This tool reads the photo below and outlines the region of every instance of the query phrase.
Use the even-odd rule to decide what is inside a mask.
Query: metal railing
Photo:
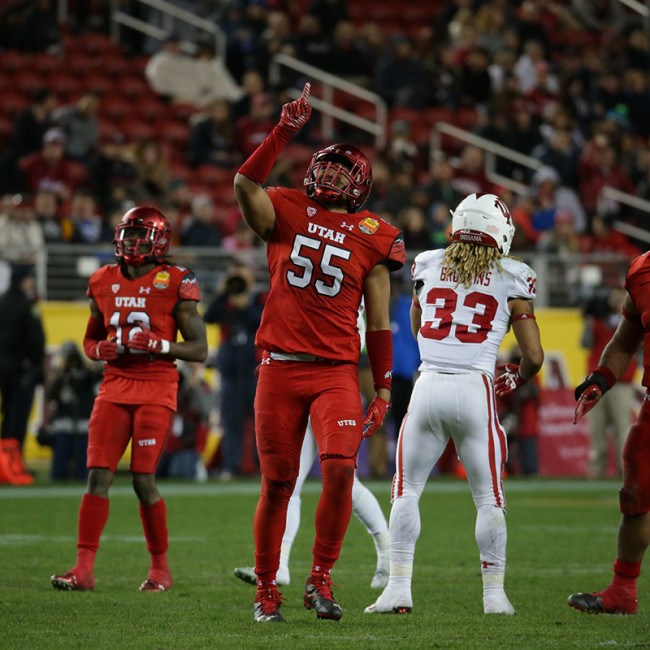
[[[281,68],[285,67],[303,75],[311,82],[319,82],[322,86],[322,98],[312,95],[309,100],[311,105],[323,114],[322,129],[324,138],[329,141],[333,141],[335,137],[334,119],[337,119],[369,133],[375,138],[376,147],[380,150],[385,146],[386,138],[388,111],[385,101],[377,94],[349,81],[343,79],[285,54],[277,54],[272,58],[269,73],[269,77],[272,84],[277,85],[281,80]],[[351,111],[337,107],[334,102],[334,90],[338,90],[374,106],[376,114],[376,120],[368,119],[360,116]],[[301,90],[291,88],[290,93],[295,99],[300,96]]]
[[[172,32],[175,20],[188,24],[211,35],[214,40],[215,53],[220,60],[225,60],[225,55],[227,40],[225,35],[221,28],[212,21],[199,17],[188,11],[177,7],[173,3],[166,0],[134,0],[134,1],[160,11],[163,16],[163,26],[159,27],[130,14],[123,7],[124,3],[120,0],[111,0],[111,37],[115,42],[119,40],[121,25],[125,26],[142,33],[161,42]]]
[[[602,285],[615,283],[619,285],[630,260],[626,256],[612,254],[588,255],[558,255],[534,252],[512,253],[527,262],[538,274],[537,290],[538,294],[536,303],[540,307],[576,307],[585,293],[584,268],[591,270],[589,277],[596,275]],[[88,280],[91,274],[102,265],[113,261],[113,250],[111,245],[92,246],[77,244],[50,244],[45,267],[41,271],[45,285],[41,295],[48,300],[71,301],[85,300]],[[265,290],[268,286],[269,279],[266,255],[264,248],[256,248],[249,251],[233,253],[220,248],[204,247],[173,247],[171,257],[172,261],[192,269],[196,275],[200,285],[204,304],[211,300],[234,258],[245,261],[255,273],[257,290]],[[406,268],[409,268],[418,250],[408,250]]]
[[[470,132],[447,123],[437,122],[432,127],[430,142],[430,164],[445,157],[441,138],[445,135],[481,149],[484,153],[486,177],[493,183],[501,185],[519,195],[529,195],[529,186],[496,172],[496,158],[501,157],[534,171],[544,166],[539,160],[522,154]],[[650,215],[650,202],[612,187],[606,186],[601,189],[600,200],[612,200]],[[638,240],[650,243],[650,231],[617,220],[612,223],[615,229]]]

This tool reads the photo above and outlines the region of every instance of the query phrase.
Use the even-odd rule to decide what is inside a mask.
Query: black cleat
[[[271,587],[258,588],[253,608],[253,616],[255,622],[286,622],[281,614],[280,610],[282,603],[282,596],[275,586]]]
[[[333,596],[331,587],[332,587],[331,576],[327,574],[311,575],[307,580],[304,593],[304,605],[306,609],[314,609],[318,619],[340,620],[343,614],[342,609]]]
[[[575,593],[568,597],[567,602],[569,606],[584,612],[589,613],[598,614],[602,613],[628,615],[633,615],[637,613],[637,598],[631,598],[623,605],[616,605],[606,606],[603,600],[603,592],[594,592],[592,593]]]

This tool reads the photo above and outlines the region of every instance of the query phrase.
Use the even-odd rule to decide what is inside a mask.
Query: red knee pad
[[[643,486],[635,485],[622,487],[619,492],[619,498],[620,512],[625,515],[632,516],[638,516],[646,514],[650,511],[650,484]]]

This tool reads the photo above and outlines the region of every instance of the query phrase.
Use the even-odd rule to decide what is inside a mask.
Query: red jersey
[[[200,301],[200,290],[193,272],[180,266],[164,263],[157,266],[141,278],[133,279],[125,276],[118,264],[107,265],[97,270],[90,278],[87,295],[95,301],[103,317],[108,336],[118,343],[118,359],[107,362],[104,374],[106,378],[113,376],[177,383],[178,375],[174,362],[169,358],[126,348],[123,343],[138,329],[141,322],[163,339],[175,342],[178,330],[174,314],[177,303],[182,300]]]
[[[640,315],[641,322],[644,328],[643,357],[644,372],[641,385],[650,389],[650,251],[633,260],[627,272],[626,277],[625,287]]]
[[[267,192],[274,205],[276,216],[274,231],[267,245],[267,256],[270,273],[270,289],[256,338],[256,346],[269,351],[311,354],[325,359],[358,363],[360,349],[357,325],[358,310],[363,296],[364,283],[371,270],[384,261],[392,271],[402,267],[405,261],[404,240],[399,230],[367,211],[352,214],[333,212],[296,190],[268,187]]]

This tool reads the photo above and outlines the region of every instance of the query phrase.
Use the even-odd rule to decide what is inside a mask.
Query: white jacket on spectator
[[[224,99],[230,102],[238,101],[243,95],[243,91],[237,84],[221,60],[217,58],[207,59],[199,59],[171,52],[161,51],[150,58],[145,70],[145,74],[153,90],[162,95],[171,97],[175,101],[189,103],[201,108],[216,99]]]

